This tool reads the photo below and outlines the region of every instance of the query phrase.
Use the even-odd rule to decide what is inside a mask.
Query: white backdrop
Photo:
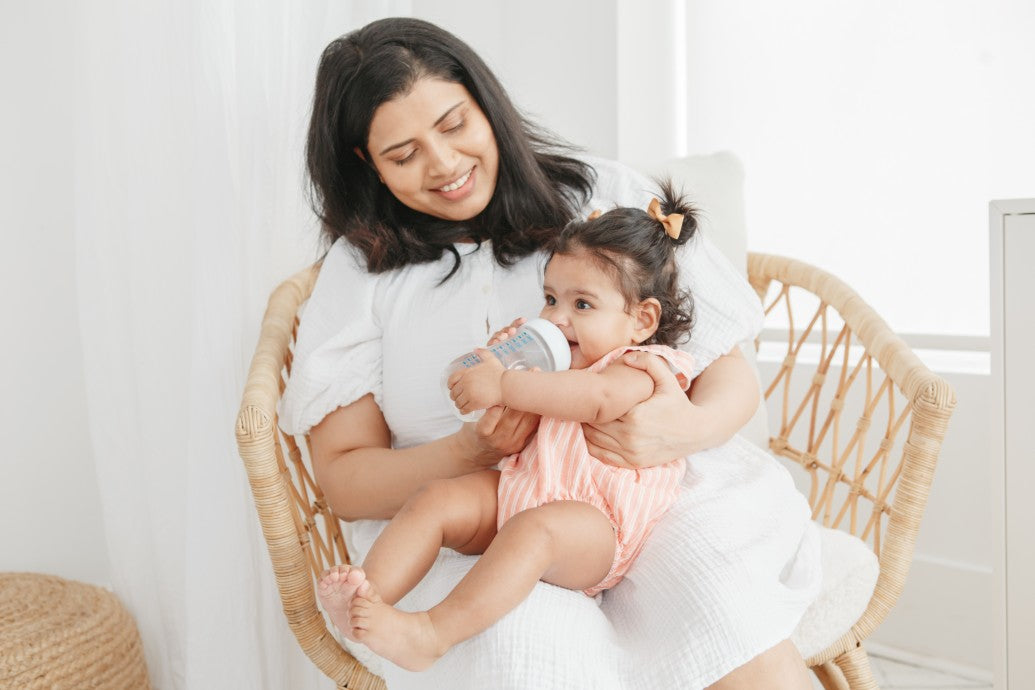
[[[114,587],[140,625],[153,680],[159,688],[326,688],[328,683],[293,642],[282,613],[233,436],[234,421],[265,298],[276,281],[317,257],[316,228],[304,203],[302,145],[317,60],[326,42],[379,14],[404,12],[408,8],[389,1],[363,4],[363,12],[345,3],[139,2],[114,0],[79,4],[76,17],[76,106],[75,217],[76,261],[89,416]]]

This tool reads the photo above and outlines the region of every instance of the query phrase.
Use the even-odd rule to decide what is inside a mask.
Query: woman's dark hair
[[[495,259],[504,266],[546,245],[567,222],[571,220],[588,198],[595,174],[588,165],[567,155],[572,149],[522,117],[483,60],[461,40],[431,23],[411,18],[380,19],[331,42],[323,52],[318,69],[306,153],[313,208],[322,221],[322,233],[328,244],[343,236],[366,256],[368,270],[375,273],[406,265],[436,261],[448,250],[456,261],[446,280],[459,267],[459,256],[452,243],[461,240],[491,240]],[[487,117],[500,153],[495,192],[485,210],[474,218],[456,223],[412,210],[397,200],[379,180],[376,171],[354,152],[358,149],[370,161],[367,146],[370,126],[375,110],[385,102],[410,92],[417,81],[427,76],[463,85]]]
[[[694,320],[694,308],[691,294],[680,287],[675,251],[677,247],[684,244],[696,234],[698,226],[695,208],[667,181],[660,181],[660,210],[663,215],[683,214],[681,233],[675,239],[669,236],[662,222],[643,209],[619,207],[585,221],[574,221],[565,226],[551,247],[551,257],[557,254],[570,255],[583,252],[614,277],[628,308],[652,296],[661,303],[661,313],[657,331],[643,344],[659,344],[674,347],[689,336]]]

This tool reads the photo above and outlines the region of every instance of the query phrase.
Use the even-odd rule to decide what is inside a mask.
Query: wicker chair
[[[838,278],[800,262],[769,255],[749,254],[749,280],[765,304],[768,317],[786,327],[788,347],[778,373],[765,389],[771,412],[775,395],[780,399],[780,420],[769,443],[773,453],[800,467],[815,520],[852,533],[871,544],[880,561],[880,575],[866,611],[844,635],[806,661],[827,690],[876,688],[862,643],[885,617],[903,589],[939,450],[956,398],[946,382],[929,371],[873,310]],[[304,652],[341,688],[384,688],[384,682],[368,671],[336,641],[316,604],[315,579],[326,566],[350,560],[340,527],[312,478],[308,439],[285,436],[277,428],[276,406],[291,368],[298,309],[311,292],[319,267],[315,265],[281,284],[271,295],[235,429],[272,561],[287,620]],[[795,320],[805,295],[808,314],[804,328],[796,329]],[[807,371],[803,355],[810,352],[818,363]],[[805,381],[804,394],[792,384]]]

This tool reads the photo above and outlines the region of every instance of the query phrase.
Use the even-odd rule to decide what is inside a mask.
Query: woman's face
[[[372,164],[387,187],[399,201],[414,210],[444,219],[461,221],[473,218],[484,210],[493,196],[497,180],[499,155],[494,133],[484,113],[463,85],[431,77],[418,80],[410,92],[385,102],[376,109],[372,118],[367,146]]]

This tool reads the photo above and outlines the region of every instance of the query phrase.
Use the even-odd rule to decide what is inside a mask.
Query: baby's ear
[[[661,313],[661,306],[659,301],[655,298],[651,297],[644,300],[639,303],[636,308],[636,338],[638,342],[643,342],[651,338],[657,330],[659,325]]]

